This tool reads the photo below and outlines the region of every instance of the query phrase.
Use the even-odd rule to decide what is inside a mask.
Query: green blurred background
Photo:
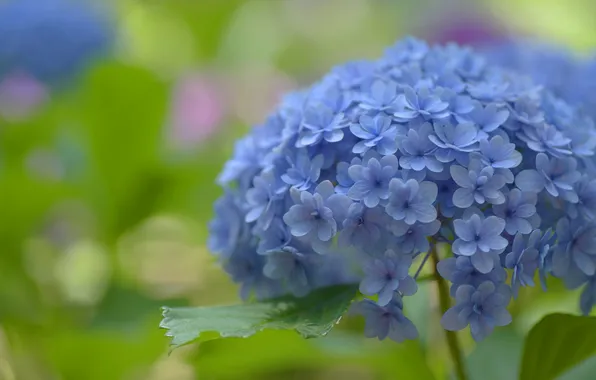
[[[326,379],[445,379],[450,368],[437,316],[434,290],[424,286],[408,307],[423,339],[401,345],[362,339],[362,321],[348,318],[325,339],[304,341],[290,332],[266,332],[249,339],[229,339],[179,349],[169,355],[168,340],[158,328],[161,306],[218,304],[237,301],[236,289],[208,253],[205,244],[212,204],[221,192],[213,181],[233,148],[233,141],[265,117],[282,93],[315,80],[333,65],[349,59],[379,56],[383,48],[407,33],[436,39],[435,28],[467,13],[500,33],[537,37],[587,52],[596,46],[596,3],[591,0],[498,0],[486,2],[369,0],[115,0],[109,4],[113,9],[116,50],[88,69],[77,82],[59,91],[51,91],[24,116],[10,117],[0,112],[0,380],[55,380]],[[513,308],[515,325],[499,331],[477,347],[464,335],[472,379],[512,379],[516,375],[523,335],[544,314],[555,311],[576,312],[578,294],[567,292],[554,282],[549,293],[529,288]],[[565,379],[592,379],[596,361],[590,360],[566,375]]]

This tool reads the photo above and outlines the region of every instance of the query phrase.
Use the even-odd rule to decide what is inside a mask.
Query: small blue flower
[[[496,326],[504,326],[509,324],[512,320],[511,316],[507,310],[507,306],[511,298],[510,289],[507,285],[503,284],[496,285],[492,282],[484,282],[476,288],[470,285],[463,285],[459,287],[456,292],[456,305],[449,309],[443,316],[441,320],[441,324],[446,330],[453,331],[461,330],[469,325],[472,336],[476,341],[481,341],[491,333]]]
[[[596,276],[592,276],[586,284],[580,296],[580,308],[584,316],[590,315],[592,309],[596,303]]]
[[[294,160],[288,159],[290,166],[286,172],[280,178],[287,184],[298,190],[304,191],[309,189],[316,184],[319,179],[321,170],[324,162],[324,155],[318,155],[310,159],[307,153],[303,151],[299,151]]]
[[[486,202],[493,204],[501,204],[505,202],[505,198],[501,190],[506,183],[506,178],[495,173],[493,168],[489,166],[483,167],[482,163],[478,160],[471,160],[468,169],[458,165],[451,165],[450,172],[454,181],[461,187],[453,193],[453,204],[460,208],[469,208],[473,203],[483,204]]]
[[[574,185],[574,190],[578,197],[577,203],[569,203],[567,212],[571,218],[576,218],[580,216],[591,222],[596,219],[596,179],[584,174],[581,179]]]
[[[390,228],[394,235],[398,237],[396,242],[401,252],[408,254],[416,254],[422,252],[428,252],[430,246],[428,241],[428,237],[433,236],[439,231],[441,224],[437,219],[430,223],[416,223],[412,225],[409,225],[402,221],[398,221],[392,224]]]
[[[512,118],[518,122],[517,127],[512,129],[516,130],[521,129],[523,125],[531,126],[538,125],[544,122],[544,115],[540,108],[538,103],[531,98],[527,97],[523,97],[516,100],[513,105],[511,109],[511,114]]]
[[[360,283],[360,289],[361,293],[369,296],[378,295],[378,304],[385,307],[392,299],[396,290],[405,295],[413,295],[417,290],[417,285],[413,278],[409,276],[408,272],[412,262],[412,257],[408,255],[395,255],[392,251],[388,251],[383,258],[375,258],[364,264],[363,268],[365,276]]]
[[[530,235],[528,241],[528,247],[532,247],[539,252],[539,268],[538,266],[540,279],[543,290],[546,290],[546,275],[552,271],[552,249],[556,240],[556,236],[551,227],[543,233],[539,230],[534,230]]]
[[[523,234],[516,234],[512,244],[512,251],[507,254],[505,261],[506,267],[513,270],[511,281],[511,286],[513,293],[515,299],[517,297],[520,286],[534,286],[533,278],[535,273],[539,266],[539,251],[529,244],[527,246]]]
[[[505,109],[501,109],[495,104],[489,104],[484,106],[478,102],[474,109],[466,118],[479,127],[478,136],[479,139],[487,139],[489,135],[502,125],[508,120],[510,113]]]
[[[539,193],[544,189],[553,197],[561,196],[568,201],[574,203],[578,202],[578,197],[574,189],[574,184],[581,179],[581,174],[576,170],[577,166],[577,161],[570,157],[549,159],[547,155],[543,153],[539,153],[536,157],[536,170],[531,169],[523,170],[515,177],[515,185],[523,191]]]
[[[295,203],[283,217],[284,222],[289,226],[292,236],[301,237],[311,234],[313,239],[317,239],[323,242],[330,241],[337,231],[337,222],[334,218],[334,211],[336,216],[345,212],[348,208],[351,202],[346,196],[339,194],[335,194],[332,184],[327,180],[318,185],[313,194],[306,191],[301,191],[294,189],[291,194]]]
[[[395,106],[394,104],[397,97],[397,84],[392,81],[375,80],[370,87],[369,94],[366,95],[361,99],[360,108],[367,110],[374,111],[391,115]]]
[[[282,281],[294,295],[300,297],[309,293],[312,286],[314,271],[317,260],[320,256],[309,254],[303,254],[295,250],[287,250],[270,253],[267,257],[263,270],[264,275],[274,280]]]
[[[392,124],[392,119],[385,115],[380,114],[374,117],[363,115],[359,117],[359,122],[350,125],[350,130],[352,134],[361,139],[352,149],[353,153],[360,154],[365,154],[370,148],[375,148],[378,153],[382,155],[391,155],[397,151],[397,145],[396,140],[398,132],[397,126]]]
[[[441,98],[433,93],[427,88],[420,88],[417,93],[412,87],[406,87],[403,94],[399,95],[396,100],[396,110],[393,115],[398,121],[405,122],[421,117],[425,120],[433,120],[443,119],[451,115],[448,109],[449,104],[441,100]]]
[[[399,158],[399,163],[402,168],[418,171],[422,171],[426,168],[433,172],[441,172],[443,169],[443,164],[435,157],[435,153],[437,146],[428,138],[433,132],[433,126],[429,123],[425,123],[420,126],[418,130],[410,129],[404,137],[399,140],[399,148],[403,155]]]
[[[250,245],[246,244],[238,247],[232,256],[223,264],[223,269],[228,273],[234,282],[240,284],[240,295],[243,300],[247,300],[253,292],[258,299],[264,299],[281,295],[283,292],[283,286],[279,281],[268,278],[263,273],[263,269],[266,260],[265,256],[258,255]]]
[[[387,214],[396,220],[404,220],[407,224],[412,225],[418,221],[424,223],[429,223],[433,221],[437,218],[437,212],[433,204],[436,199],[438,190],[436,184],[427,181],[419,182],[413,179],[405,181],[395,178],[391,180],[389,187],[390,196],[385,209]]]
[[[466,256],[459,256],[455,257],[450,257],[442,260],[436,265],[440,275],[452,283],[450,290],[451,295],[455,296],[458,287],[462,285],[469,285],[477,287],[484,282],[489,281],[497,285],[506,281],[507,274],[504,268],[500,266],[499,260],[497,259],[491,271],[487,273],[482,273],[477,270],[472,263],[470,257]]]
[[[437,184],[438,190],[437,200],[438,208],[440,214],[447,218],[452,218],[456,213],[458,209],[453,203],[453,196],[454,192],[458,189],[458,185],[450,178],[446,180],[437,181],[433,181]]]
[[[225,194],[215,202],[214,208],[215,218],[209,224],[209,236],[207,244],[210,251],[219,255],[224,258],[228,258],[234,251],[239,238],[243,229],[244,214],[238,206],[237,199],[231,194],[230,190],[226,190]]]
[[[227,161],[222,171],[217,179],[218,184],[224,186],[231,182],[238,181],[241,188],[247,188],[252,182],[252,178],[261,168],[260,156],[261,152],[255,136],[248,136],[235,143],[234,155],[232,159]]]
[[[338,239],[339,246],[347,248],[352,246],[361,247],[363,248],[381,238],[382,231],[386,228],[386,223],[387,217],[382,208],[368,208],[360,203],[353,203],[348,209],[347,214],[342,226],[343,228],[340,233]]]
[[[364,333],[366,337],[371,338],[377,337],[380,341],[388,338],[399,343],[405,340],[412,340],[418,338],[418,332],[414,324],[407,318],[403,315],[403,304],[401,300],[394,300],[386,306],[380,306],[371,300],[365,299],[354,304],[352,308],[353,312],[365,316],[365,324]]]
[[[347,194],[350,188],[354,185],[354,181],[349,175],[349,167],[356,165],[360,165],[362,161],[359,157],[354,157],[350,163],[346,162],[338,162],[336,170],[336,178],[337,184],[335,189],[337,193],[343,194]]]
[[[481,160],[485,165],[493,167],[495,170],[500,169],[511,169],[519,166],[522,161],[522,156],[519,152],[515,150],[515,144],[508,142],[500,136],[495,136],[488,140],[480,140],[480,154]]]
[[[287,247],[291,240],[292,236],[288,228],[280,218],[274,218],[267,229],[260,229],[257,233],[258,237],[260,238],[257,249],[257,253],[262,254],[268,254],[272,252],[280,251]]]
[[[452,248],[454,253],[464,256],[470,256],[473,264],[476,269],[483,273],[488,273],[494,268],[494,251],[502,250],[507,247],[508,241],[504,238],[501,235],[505,227],[505,221],[495,216],[489,216],[483,220],[478,214],[474,214],[467,219],[458,219],[454,220],[454,229],[458,238],[454,241]]]
[[[526,143],[527,147],[536,152],[541,153],[547,153],[553,156],[560,157],[571,154],[569,147],[571,140],[570,138],[566,137],[552,125],[545,123],[540,123],[542,124],[523,125],[521,130],[517,133],[517,137]]]
[[[540,219],[536,212],[537,197],[535,193],[523,192],[518,189],[514,189],[509,192],[506,203],[498,205],[493,205],[492,208],[494,215],[506,221],[505,231],[512,236],[518,233],[525,234],[530,234],[535,227],[540,223]]]
[[[348,172],[354,183],[347,193],[349,197],[355,200],[362,200],[365,205],[370,208],[376,207],[382,200],[387,200],[390,194],[389,183],[398,171],[398,161],[396,157],[392,155],[390,156],[385,156],[378,160],[374,157],[370,158],[365,165],[354,165],[349,168]]]
[[[271,171],[267,171],[258,176],[254,177],[253,183],[254,187],[248,189],[246,193],[247,207],[248,211],[245,217],[246,223],[251,223],[259,220],[261,228],[267,229],[275,216],[274,209],[272,206],[273,202],[282,199],[288,188],[285,184],[280,182]]]
[[[434,134],[429,134],[428,139],[438,147],[435,153],[436,158],[443,163],[447,163],[452,161],[458,159],[458,162],[465,162],[465,158],[462,159],[461,156],[467,157],[467,154],[478,149],[477,129],[473,124],[469,123],[454,125],[450,123],[435,122],[433,126]]]
[[[348,121],[343,113],[335,113],[329,107],[322,106],[307,108],[304,115],[304,120],[301,125],[302,129],[300,136],[295,146],[299,148],[317,144],[323,140],[334,143],[342,140],[344,136],[343,128],[347,127]]]
[[[395,65],[414,60],[420,60],[424,58],[429,50],[429,47],[427,43],[421,40],[411,37],[407,37],[398,42],[385,50],[383,60],[392,65]]]
[[[596,226],[592,224],[586,224],[579,220],[574,220],[570,222],[568,218],[561,218],[556,225],[557,242],[552,257],[552,270],[555,276],[560,277],[564,277],[573,272],[573,269],[578,269],[586,275],[591,276],[596,275]]]

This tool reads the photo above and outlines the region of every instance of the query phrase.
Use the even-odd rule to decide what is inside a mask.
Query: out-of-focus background
[[[0,380],[23,380],[360,379],[446,378],[448,364],[434,307],[434,289],[422,288],[411,309],[423,339],[401,345],[362,339],[361,321],[348,319],[326,339],[302,341],[295,333],[262,333],[253,338],[224,340],[178,349],[168,356],[168,340],[158,328],[161,305],[206,305],[237,301],[237,291],[206,250],[207,223],[212,215],[212,204],[221,191],[213,181],[233,147],[234,140],[263,119],[284,92],[312,82],[334,65],[350,59],[380,56],[383,48],[407,33],[438,42],[453,40],[480,46],[504,40],[512,36],[536,37],[587,53],[596,47],[596,3],[591,0],[497,0],[491,1],[415,0],[139,0],[88,1],[65,0],[0,0]],[[523,293],[513,310],[516,322],[476,347],[467,341],[468,363],[473,379],[514,379],[523,337],[529,327],[544,314],[555,311],[575,312],[578,294],[557,289],[556,283],[548,294],[535,288]],[[596,362],[592,359],[563,377],[568,380],[593,378]]]

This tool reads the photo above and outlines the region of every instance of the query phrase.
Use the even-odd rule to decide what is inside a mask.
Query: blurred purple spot
[[[193,145],[201,142],[211,135],[216,130],[223,120],[225,111],[225,106],[221,92],[216,80],[200,74],[194,74],[183,77],[175,87],[172,100],[171,121],[171,136],[175,144],[184,146]]]
[[[27,74],[21,73],[13,73],[0,80],[0,117],[10,121],[22,120],[32,115],[48,98],[48,92],[45,86]]]

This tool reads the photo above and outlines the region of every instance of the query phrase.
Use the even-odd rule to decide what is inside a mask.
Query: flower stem
[[[451,303],[448,284],[444,278],[440,276],[437,267],[439,260],[438,254],[436,249],[436,245],[433,245],[431,249],[431,257],[433,264],[433,276],[436,281],[439,295],[439,302],[442,315],[451,307]],[[462,351],[459,344],[459,341],[455,332],[445,330],[447,343],[448,344],[449,352],[455,368],[455,371],[459,380],[466,380],[468,379],[463,359]]]

